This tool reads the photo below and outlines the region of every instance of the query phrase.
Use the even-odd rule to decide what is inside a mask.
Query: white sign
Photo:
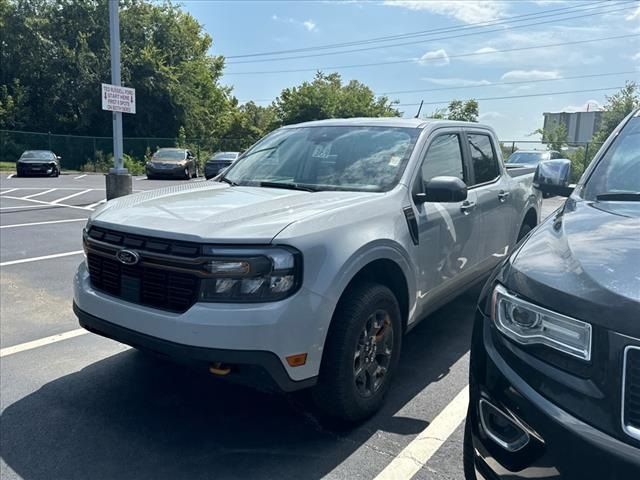
[[[136,114],[135,97],[135,89],[107,84],[102,83],[102,110],[127,113]]]

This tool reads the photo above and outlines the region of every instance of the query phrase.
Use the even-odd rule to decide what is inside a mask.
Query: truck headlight
[[[520,344],[541,344],[587,361],[591,359],[592,328],[590,324],[546,309],[526,301],[508,292],[503,286],[498,284],[494,289],[492,297],[491,317],[498,330],[511,339]]]
[[[212,277],[201,280],[200,301],[207,302],[265,302],[281,300],[296,292],[302,281],[302,255],[296,250],[289,247],[243,248],[230,248],[214,246],[204,246],[204,254],[212,257],[206,267]]]

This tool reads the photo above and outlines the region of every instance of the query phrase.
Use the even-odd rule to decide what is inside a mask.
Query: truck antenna
[[[418,110],[418,111],[414,118],[419,118],[420,113],[424,102],[422,99],[419,107]]]

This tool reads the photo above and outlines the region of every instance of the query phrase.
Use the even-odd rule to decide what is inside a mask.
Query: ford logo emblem
[[[116,252],[116,257],[122,264],[129,265],[135,265],[140,261],[140,257],[138,253],[131,250],[123,249]]]

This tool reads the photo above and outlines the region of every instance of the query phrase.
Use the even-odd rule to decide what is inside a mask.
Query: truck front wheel
[[[360,421],[374,414],[381,406],[398,363],[402,341],[402,325],[399,305],[392,291],[383,285],[367,282],[352,287],[340,301],[332,322],[326,342],[318,384],[314,387],[313,396],[317,407],[329,417],[350,422]]]

